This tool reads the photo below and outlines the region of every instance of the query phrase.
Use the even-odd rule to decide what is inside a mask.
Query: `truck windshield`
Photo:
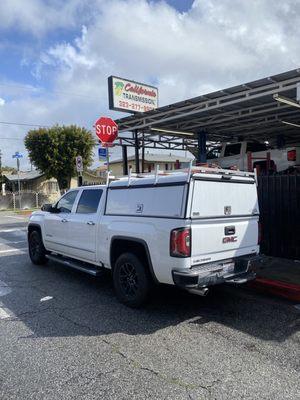
[[[241,143],[235,143],[233,144],[227,144],[225,148],[225,151],[224,155],[225,157],[230,156],[232,156],[239,155],[241,150]]]

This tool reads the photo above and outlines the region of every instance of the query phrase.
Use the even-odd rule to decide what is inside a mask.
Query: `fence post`
[[[251,152],[247,152],[247,168],[248,172],[251,172],[253,170],[252,167],[252,154]]]
[[[36,197],[36,208],[40,207],[39,206],[39,202],[38,195],[40,193],[37,192],[35,193]]]
[[[16,204],[15,193],[13,193],[13,206],[14,212],[16,208]]]

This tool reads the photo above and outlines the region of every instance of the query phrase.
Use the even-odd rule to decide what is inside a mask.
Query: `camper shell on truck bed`
[[[162,267],[158,273],[160,280],[167,284],[173,282],[185,287],[185,278],[189,286],[201,287],[201,275],[203,285],[219,283],[231,278],[238,269],[242,274],[247,273],[247,279],[253,279],[254,273],[249,274],[249,258],[256,262],[259,251],[258,238],[258,225],[259,213],[255,173],[196,167],[189,170],[170,173],[163,172],[155,175],[141,174],[119,179],[110,183],[108,188],[105,215],[120,218],[138,218],[147,224],[146,220],[162,219],[160,226],[171,220],[177,220],[175,225],[190,229],[190,255],[184,260],[185,256],[177,255],[181,260],[167,257],[166,251],[170,252],[169,237],[160,236],[159,229],[156,234],[157,247]],[[207,282],[207,273],[212,270],[216,272]],[[164,259],[168,262],[169,266],[163,267]],[[246,276],[241,279],[245,280]]]
[[[82,187],[70,191],[52,207],[32,214],[29,223],[28,232],[30,256],[33,262],[41,263],[50,258],[83,271],[97,275],[101,268],[112,269],[115,288],[119,299],[127,304],[136,306],[145,299],[150,287],[149,280],[167,284],[176,285],[199,294],[205,294],[209,286],[220,283],[243,283],[255,277],[254,269],[259,261],[258,226],[259,212],[255,177],[254,173],[197,167],[175,172],[157,172],[153,174],[131,174],[102,186]],[[66,202],[65,197],[71,201],[66,212]],[[64,209],[59,208],[64,202]],[[89,205],[88,198],[93,199]]]

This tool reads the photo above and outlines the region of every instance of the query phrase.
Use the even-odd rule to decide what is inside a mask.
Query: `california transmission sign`
[[[108,81],[109,108],[114,110],[131,112],[132,113],[140,112],[144,112],[158,108],[158,89],[155,87],[113,76],[109,76]]]

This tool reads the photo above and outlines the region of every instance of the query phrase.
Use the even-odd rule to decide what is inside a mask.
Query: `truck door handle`
[[[87,224],[90,225],[95,225],[95,222],[91,221],[88,221]]]
[[[68,221],[68,220],[64,218],[60,221],[63,223],[69,222]]]

